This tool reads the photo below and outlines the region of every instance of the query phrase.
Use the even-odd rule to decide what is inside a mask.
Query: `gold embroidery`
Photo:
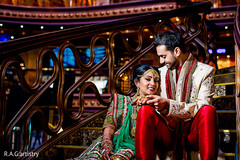
[[[137,106],[137,113],[141,107],[142,106]]]
[[[131,130],[131,135],[134,136],[135,136],[135,133],[136,127],[133,127]]]
[[[136,119],[137,118],[137,114],[134,113],[131,115],[132,119]]]

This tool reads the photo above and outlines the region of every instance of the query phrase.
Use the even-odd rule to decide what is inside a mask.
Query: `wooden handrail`
[[[96,23],[100,23],[108,21],[112,21],[113,19],[117,19],[128,18],[137,15],[144,14],[157,11],[165,11],[175,9],[179,6],[176,5],[182,5],[185,3],[180,4],[173,0],[168,1],[146,0],[142,0],[140,1],[132,1],[120,3],[116,3],[107,5],[96,6],[86,7],[28,7],[24,6],[4,5],[0,4],[0,22],[9,23],[15,24],[18,23],[29,25],[45,25],[49,26],[54,25],[68,25],[76,26]]]
[[[209,10],[211,6],[210,2],[199,3],[184,7],[173,10],[158,12],[153,13],[149,13],[131,18],[123,19],[119,19],[108,22],[77,27],[43,34],[26,37],[8,41],[6,42],[0,43],[0,56],[4,55],[7,56],[15,55],[24,51],[29,50],[40,47],[53,44],[57,42],[62,43],[68,40],[69,41],[84,37],[90,36],[96,34],[107,32],[115,31],[121,29],[131,26],[138,26],[146,24],[156,24],[160,19],[166,19],[175,16],[183,16],[200,13],[205,10]]]

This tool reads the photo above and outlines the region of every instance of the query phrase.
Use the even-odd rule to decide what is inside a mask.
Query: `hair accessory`
[[[145,75],[150,72],[152,72],[153,76],[158,75],[156,76],[160,77],[158,72],[154,69],[151,67],[150,66],[150,70],[149,68],[146,72],[143,73],[145,74],[139,75],[136,76],[141,77]]]

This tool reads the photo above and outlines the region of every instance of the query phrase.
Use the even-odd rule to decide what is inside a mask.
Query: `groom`
[[[214,92],[214,77],[215,69],[209,65],[198,62],[196,58],[190,53],[186,51],[184,41],[179,33],[172,31],[168,31],[158,34],[154,42],[156,48],[157,54],[160,58],[160,63],[165,64],[163,67],[159,68],[161,81],[161,91],[160,96],[156,95],[152,95],[139,99],[135,99],[134,103],[143,104],[138,113],[135,137],[136,155],[138,160],[150,160],[155,158],[153,151],[157,150],[163,153],[169,150],[173,150],[173,159],[186,159],[189,155],[190,151],[199,151],[200,153],[201,160],[216,160],[218,152],[218,132],[216,111],[214,107],[211,105]]]

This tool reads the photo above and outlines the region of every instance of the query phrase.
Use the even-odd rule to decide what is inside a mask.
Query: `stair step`
[[[219,129],[219,132],[227,132],[236,133],[238,131],[235,129]]]
[[[224,83],[216,83],[213,85],[218,86],[219,86],[222,85],[220,86],[225,85],[235,85],[237,83],[233,82],[226,82]]]
[[[236,71],[235,66],[231,66],[233,67],[230,67],[219,69],[216,71],[215,76],[218,75],[229,73],[235,73]]]
[[[221,98],[235,98],[235,95],[229,95],[225,96],[213,96],[214,99]]]
[[[235,157],[235,153],[224,153],[224,156],[229,157]]]
[[[235,75],[237,73],[235,72],[231,72],[229,73],[217,74],[213,76],[215,77],[226,76],[231,75]]]
[[[57,156],[53,158],[55,159],[64,160],[73,160],[72,158],[79,156],[82,152],[88,148],[88,146],[72,145],[55,145],[54,147],[57,151]]]
[[[83,129],[94,130],[102,130],[102,127],[82,127],[79,129]]]
[[[232,113],[236,114],[236,110],[216,110],[217,113]]]
[[[89,146],[85,146],[73,145],[55,145],[55,148],[59,148],[68,149],[87,149],[88,147]]]
[[[214,81],[216,84],[220,83],[229,82],[234,82],[235,80],[235,72],[231,73],[228,73],[216,75],[214,77]]]

